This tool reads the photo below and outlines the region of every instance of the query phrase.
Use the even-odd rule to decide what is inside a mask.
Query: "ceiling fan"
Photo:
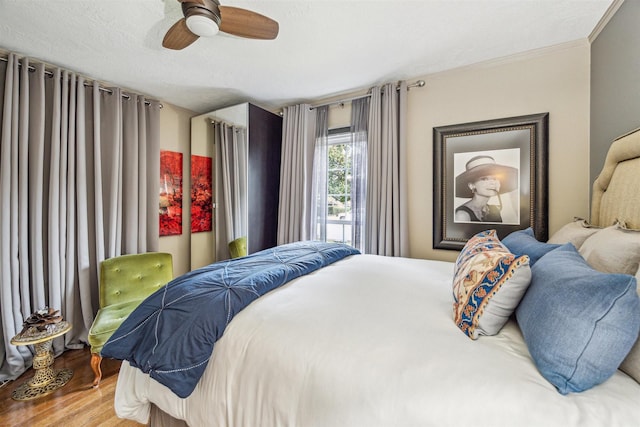
[[[247,38],[271,40],[277,37],[279,29],[278,23],[270,18],[249,10],[240,8],[223,6],[216,0],[177,0],[181,3],[184,16],[167,31],[162,43],[163,47],[176,50],[184,49],[200,37],[211,37],[220,31],[237,36]]]

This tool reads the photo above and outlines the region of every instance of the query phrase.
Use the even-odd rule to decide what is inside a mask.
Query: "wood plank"
[[[144,425],[133,421],[120,419],[116,416],[113,405],[116,381],[120,366],[120,361],[108,359],[103,360],[102,365],[103,377],[100,385],[97,389],[92,389],[93,373],[90,366],[90,351],[88,347],[80,350],[69,350],[54,360],[54,369],[68,368],[74,371],[73,377],[65,386],[49,395],[27,401],[14,401],[11,396],[14,389],[33,376],[33,370],[29,369],[18,379],[0,388],[0,426],[18,426],[43,427],[55,425],[61,425],[73,427],[99,426],[112,427],[135,427]]]

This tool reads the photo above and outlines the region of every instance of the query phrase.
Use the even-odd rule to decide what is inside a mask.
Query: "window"
[[[312,238],[333,242],[342,242],[350,245],[365,253],[368,242],[366,234],[368,213],[366,209],[367,187],[368,107],[369,97],[364,97],[352,100],[351,123],[349,127],[328,130],[328,106],[319,107],[316,118],[315,145],[313,156],[313,169],[309,211],[303,213],[309,221]]]
[[[353,222],[351,201],[352,165],[352,140],[349,128],[340,128],[329,131],[327,151],[327,175],[326,216],[326,241],[352,244],[352,232]]]

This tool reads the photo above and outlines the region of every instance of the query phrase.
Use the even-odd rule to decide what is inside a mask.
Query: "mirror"
[[[242,236],[247,234],[247,213],[246,148],[248,117],[248,104],[245,103],[196,116],[191,119],[191,155],[204,156],[212,158],[213,196],[213,226],[210,232],[191,233],[191,268],[195,269],[217,261],[229,258],[228,242],[233,240],[232,236]],[[222,147],[226,148],[222,156],[220,155]],[[224,175],[229,176],[227,180],[222,179]]]
[[[192,154],[213,157],[213,229],[211,233],[192,233],[191,244],[192,269],[230,258],[228,243],[237,238],[245,236],[248,255],[277,245],[277,233],[283,120],[281,116],[250,103],[245,103],[197,116],[192,118]]]

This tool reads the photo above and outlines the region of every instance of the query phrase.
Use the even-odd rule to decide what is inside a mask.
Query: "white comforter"
[[[118,416],[147,423],[151,401],[173,417],[186,420],[190,426],[244,426],[251,427],[296,426],[306,427],[379,426],[569,426],[640,426],[640,385],[620,371],[605,383],[583,393],[562,396],[537,372],[515,321],[508,323],[498,336],[469,340],[452,322],[452,263],[434,261],[357,255],[291,282],[254,302],[235,317],[218,343],[205,373],[191,396],[181,399],[137,369],[124,362],[118,378],[115,405]]]

